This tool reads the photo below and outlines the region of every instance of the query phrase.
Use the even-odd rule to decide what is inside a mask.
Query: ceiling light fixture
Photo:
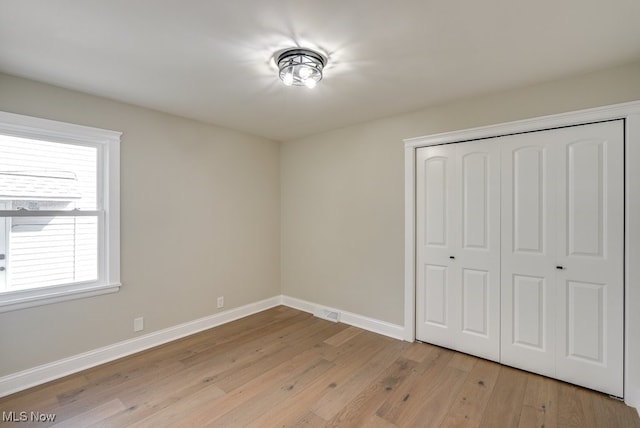
[[[276,61],[279,71],[279,76],[286,86],[305,86],[313,89],[323,76],[322,72],[326,62],[326,58],[319,53],[308,49],[300,48],[292,48],[284,51],[277,56]]]

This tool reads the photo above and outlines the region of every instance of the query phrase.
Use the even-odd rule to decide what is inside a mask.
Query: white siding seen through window
[[[4,203],[4,209],[51,210],[96,209],[97,177],[97,148],[40,141],[0,135],[0,203]],[[5,277],[0,276],[0,287],[4,286],[4,291],[86,281],[97,280],[97,242],[98,226],[97,217],[53,217],[7,217],[4,230],[0,231],[0,238],[5,240]]]

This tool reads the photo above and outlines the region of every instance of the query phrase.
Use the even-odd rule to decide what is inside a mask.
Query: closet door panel
[[[424,244],[429,247],[445,248],[451,245],[449,237],[448,223],[449,219],[448,200],[449,195],[447,193],[450,187],[449,178],[452,160],[448,157],[442,156],[434,156],[426,159],[424,163],[424,191],[425,231]]]
[[[497,139],[457,144],[456,150],[457,168],[457,182],[461,183],[454,206],[460,217],[454,216],[459,225],[459,248],[456,252],[455,266],[460,272],[461,286],[460,295],[461,317],[460,322],[461,326],[457,349],[495,361],[499,360],[500,334],[500,147]]]
[[[618,396],[622,395],[623,359],[623,123],[614,121],[530,133],[505,137],[503,151],[502,307],[501,362]]]
[[[604,303],[605,284],[591,283],[572,281],[566,281],[566,297],[567,331],[566,356],[575,360],[579,360],[589,363],[603,364],[605,352],[604,345],[605,340],[604,323],[605,301]]]
[[[500,313],[499,271],[500,259],[499,221],[500,163],[499,147],[493,140],[423,148],[417,150],[416,180],[417,258],[417,339],[498,361],[499,357]]]
[[[515,345],[543,352],[547,351],[545,345],[548,341],[545,336],[547,328],[546,322],[545,311],[548,307],[545,303],[548,295],[548,285],[545,280],[545,278],[519,275],[514,275],[511,282],[513,287],[512,293],[513,297],[513,301],[511,304],[513,308],[513,315],[511,328],[512,332],[512,336],[511,340]]]
[[[501,300],[502,327],[501,336],[501,362],[549,376],[555,376],[555,320],[556,302],[554,284],[555,272],[553,262],[555,232],[554,228],[555,202],[553,195],[554,148],[537,133],[504,137],[502,148],[502,195]]]
[[[450,255],[455,253],[455,230],[453,217],[452,194],[454,187],[455,145],[422,148],[417,150],[416,163],[416,216],[417,244],[416,337],[421,340],[447,347],[455,347],[457,332],[460,327],[458,322],[460,310],[455,304],[459,299],[459,274],[452,266]]]
[[[462,188],[462,248],[489,251],[490,217],[490,189],[489,185],[490,175],[489,154],[485,152],[470,152],[463,147],[459,147],[459,151],[463,152],[461,160]]]
[[[512,201],[510,213],[513,222],[512,227],[512,251],[517,254],[531,254],[544,255],[547,246],[545,230],[546,223],[545,214],[547,194],[546,186],[548,173],[548,149],[544,147],[527,145],[512,151],[510,160],[512,187],[510,196]]]
[[[555,130],[554,143],[564,148],[559,155],[563,173],[557,179],[558,216],[557,259],[557,278],[559,314],[558,325],[557,378],[619,396],[623,396],[623,223],[623,150],[624,128],[621,120]]]
[[[568,144],[565,151],[566,159],[566,181],[560,197],[566,201],[567,230],[565,230],[568,256],[579,256],[593,257],[601,259],[604,255],[604,234],[607,230],[605,223],[606,206],[604,182],[605,166],[606,142],[592,139],[577,141]]]
[[[424,315],[422,321],[423,323],[444,328],[448,328],[448,306],[449,302],[448,295],[448,282],[447,278],[448,268],[445,266],[440,266],[429,264],[424,264],[424,298],[422,302],[424,306]]]
[[[462,312],[463,317],[462,324],[462,332],[475,335],[479,335],[485,338],[489,336],[490,312],[489,271],[470,269],[463,269],[462,278],[462,303],[463,307]]]

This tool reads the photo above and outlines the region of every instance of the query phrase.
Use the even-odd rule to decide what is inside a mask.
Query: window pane
[[[14,209],[25,208],[31,210],[69,210],[74,209],[95,210],[100,209],[97,205],[97,147],[57,143],[0,135],[0,201],[10,202],[5,209]]]
[[[93,216],[74,217],[65,216],[63,217],[14,217],[5,219],[10,223],[8,240],[9,248],[6,262],[6,291],[28,288],[97,280],[97,254],[98,218]]]

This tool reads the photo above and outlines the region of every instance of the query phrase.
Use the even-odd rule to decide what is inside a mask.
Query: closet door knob
[[[565,268],[562,266],[556,266],[556,269],[560,270],[564,270]]]
[[[453,256],[448,257],[451,259],[455,259],[455,257]]]

